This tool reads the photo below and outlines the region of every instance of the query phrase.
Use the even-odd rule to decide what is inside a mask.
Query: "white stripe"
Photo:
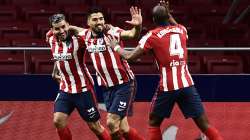
[[[53,47],[53,38],[55,37],[51,36],[49,39],[50,48],[52,49]]]
[[[102,68],[108,83],[109,88],[110,87],[114,85],[111,78],[106,66],[105,59],[102,53],[98,53],[100,58]]]
[[[58,93],[54,101],[55,102],[56,102],[60,95],[60,93]]]
[[[87,75],[86,75],[89,79],[90,81],[91,79],[91,82],[94,86],[94,81],[85,63],[84,62],[83,67],[85,70]]]
[[[97,78],[97,82],[100,87],[102,85],[102,81],[100,76],[98,76],[100,75],[96,73]]]
[[[181,68],[181,76],[182,82],[184,87],[188,87],[188,85],[189,87],[188,82],[185,75],[185,66],[187,65],[182,65]]]
[[[73,39],[73,44],[74,48],[73,55],[76,65],[77,72],[80,78],[81,83],[81,87],[86,87],[87,85],[86,86],[84,75],[80,66],[79,61],[77,54],[79,47],[78,41],[76,37],[72,37]],[[82,59],[84,58],[79,58]],[[81,89],[84,90],[86,89]],[[84,92],[83,90],[82,92]]]
[[[103,78],[100,76],[101,74],[97,66],[97,63],[95,58],[95,53],[91,53],[91,58],[93,62],[93,64],[96,71],[97,78],[99,77],[99,78]],[[101,79],[99,79],[99,81],[98,84],[99,86],[101,85]],[[107,85],[107,83],[104,84]],[[103,80],[105,82],[105,80]],[[100,75],[98,76],[98,75]],[[97,79],[98,80],[98,79]]]
[[[172,72],[173,82],[174,90],[175,90],[179,89],[178,85],[177,72],[177,67],[172,67]]]
[[[115,57],[113,52],[111,48],[108,48],[108,50],[110,54],[113,67],[116,74],[117,78],[119,82],[119,84],[122,84],[123,82],[122,77],[119,71],[118,65],[117,65]]]
[[[128,72],[131,79],[134,79],[135,78],[134,74],[129,65],[127,61],[125,60],[121,60],[123,64],[124,62],[127,67],[126,68],[126,69]]]
[[[70,66],[68,61],[64,61],[66,72],[68,73],[71,84],[72,91],[70,92],[72,93],[77,93],[75,80],[73,75],[70,69]],[[66,54],[68,50],[68,48],[65,43],[66,42],[62,42],[63,46],[63,53],[65,53]]]
[[[164,67],[162,67],[162,79],[164,91],[168,91],[167,82],[167,77],[166,68]]]
[[[194,84],[193,80],[189,72],[187,64],[186,66],[185,69],[186,67],[186,72],[188,75],[191,81],[192,85]]]
[[[56,61],[56,63],[57,67],[60,72],[60,74],[65,84],[65,88],[64,91],[67,92],[68,92],[68,84],[67,84],[65,76],[62,71],[60,66],[60,62],[58,61]],[[53,53],[58,54],[59,52],[59,46],[58,42],[55,42],[55,52]],[[60,89],[62,89],[63,82],[61,80],[60,85]]]
[[[145,46],[145,44],[147,40],[152,34],[152,32],[148,32],[147,34],[143,36],[139,42],[140,48],[142,48],[142,50]]]

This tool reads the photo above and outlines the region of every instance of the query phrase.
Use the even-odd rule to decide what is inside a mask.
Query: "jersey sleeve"
[[[138,45],[139,45],[139,47],[143,49],[145,53],[146,52],[147,52],[152,49],[152,32],[149,32],[141,38]]]
[[[108,32],[108,34],[112,35],[114,37],[119,41],[121,40],[121,32],[124,31],[124,30],[118,27],[114,27],[112,26]]]
[[[186,27],[180,24],[177,25],[183,30],[185,34],[187,39],[188,39],[188,35]]]
[[[77,37],[79,41],[80,45],[79,43],[79,47],[84,48],[82,47],[86,47],[85,44],[86,33],[87,31],[85,28],[83,31],[79,32]]]

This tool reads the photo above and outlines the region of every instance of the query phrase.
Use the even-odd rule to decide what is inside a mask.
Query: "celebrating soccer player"
[[[75,108],[77,109],[82,119],[86,121],[89,127],[96,135],[100,140],[112,140],[107,130],[99,123],[100,115],[97,108],[93,91],[93,79],[89,73],[87,68],[83,62],[84,53],[86,48],[83,38],[69,33],[69,23],[65,20],[65,16],[62,14],[54,14],[49,20],[50,26],[53,33],[48,39],[51,50],[55,64],[52,76],[60,83],[60,90],[56,98],[54,106],[54,124],[57,129],[58,134],[61,140],[72,140],[72,136],[70,130],[67,126],[67,121],[70,115]]]
[[[110,46],[124,58],[131,61],[135,60],[143,54],[149,52],[153,52],[154,56],[157,61],[159,68],[160,78],[159,87],[152,100],[151,111],[149,115],[149,140],[162,140],[162,136],[160,126],[164,118],[169,118],[172,110],[176,102],[186,118],[192,118],[201,131],[211,140],[223,140],[216,128],[209,124],[208,119],[206,115],[199,95],[194,86],[194,83],[190,74],[188,70],[187,61],[187,54],[186,41],[188,37],[186,28],[182,25],[176,23],[172,16],[170,15],[168,7],[166,1],[160,1],[160,4],[154,7],[152,12],[153,16],[153,20],[157,27],[149,32],[144,36],[140,39],[138,46],[132,51],[125,51],[113,38],[109,39],[112,40]]]

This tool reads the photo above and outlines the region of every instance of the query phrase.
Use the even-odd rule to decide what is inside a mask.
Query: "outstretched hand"
[[[158,5],[164,6],[165,7],[168,14],[170,13],[169,5],[169,1],[161,0],[160,1]]]
[[[115,47],[119,45],[119,41],[115,38],[111,36],[108,36],[104,37],[104,39],[106,43],[106,45],[110,47],[115,50]]]
[[[124,21],[127,23],[134,26],[140,26],[142,24],[142,20],[141,9],[137,7],[133,7],[133,5],[130,9],[131,18],[133,18],[129,21]]]

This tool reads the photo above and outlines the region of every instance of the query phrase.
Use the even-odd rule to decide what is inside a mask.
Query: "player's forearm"
[[[124,49],[119,46],[115,46],[117,47],[114,47],[114,50],[124,59],[128,60],[129,61],[133,61],[132,54],[131,56],[131,51],[128,51]]]
[[[172,25],[177,25],[178,23],[177,22],[169,12],[168,16],[169,14],[169,23]]]
[[[121,34],[121,38],[124,39],[129,39],[138,38],[142,29],[142,25],[137,25],[139,26],[135,26],[130,30],[123,31]]]

